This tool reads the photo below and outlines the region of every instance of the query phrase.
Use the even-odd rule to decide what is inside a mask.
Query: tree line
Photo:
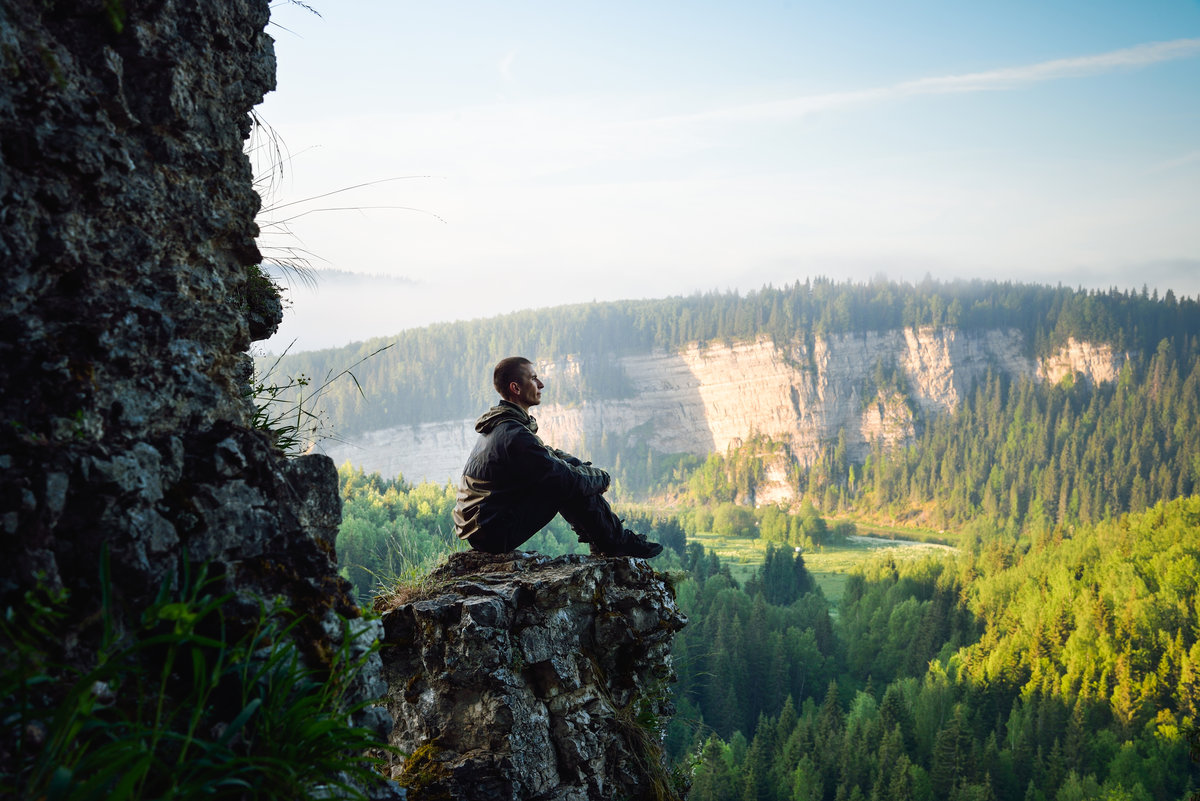
[[[985,281],[899,283],[880,280],[864,283],[838,282],[820,278],[745,293],[717,292],[661,299],[583,304],[519,312],[487,319],[432,325],[338,348],[258,358],[259,375],[272,369],[276,384],[303,374],[311,381],[309,392],[353,365],[354,381],[340,380],[322,390],[320,402],[330,428],[341,437],[397,425],[473,417],[493,403],[489,370],[502,355],[523,354],[542,362],[576,360],[583,368],[556,376],[556,400],[562,404],[626,397],[632,388],[617,359],[624,355],[677,350],[693,344],[742,341],[767,336],[782,343],[840,334],[928,326],[971,330],[1016,329],[1022,333],[1031,356],[1049,354],[1069,339],[1111,343],[1117,350],[1151,354],[1160,340],[1192,337],[1200,330],[1200,305],[1194,299],[1117,289],[1102,291]]]

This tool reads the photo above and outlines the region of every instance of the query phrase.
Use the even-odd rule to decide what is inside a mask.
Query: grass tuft
[[[156,599],[137,615],[117,617],[105,558],[101,571],[102,600],[96,617],[102,630],[94,665],[83,668],[64,663],[55,651],[69,619],[67,591],[28,591],[22,604],[6,609],[0,625],[0,715],[8,731],[0,737],[0,796],[55,801],[139,801],[143,799],[366,798],[363,788],[380,781],[367,749],[387,749],[372,730],[354,726],[349,720],[371,702],[356,700],[351,687],[374,648],[356,648],[349,621],[344,621],[342,641],[319,672],[304,665],[294,641],[295,614],[283,607],[261,607],[257,621],[227,621],[224,610],[233,597],[212,595],[216,582],[203,569],[187,571],[176,589],[164,583]]]

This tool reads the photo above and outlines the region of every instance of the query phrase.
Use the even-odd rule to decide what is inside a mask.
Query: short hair
[[[532,365],[531,361],[525,357],[511,356],[503,359],[495,365],[493,376],[493,385],[502,398],[507,398],[509,383],[519,381],[521,377],[521,368],[526,365]]]

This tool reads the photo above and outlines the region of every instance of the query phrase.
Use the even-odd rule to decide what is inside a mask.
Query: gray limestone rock
[[[670,640],[686,623],[667,580],[642,560],[571,555],[555,558],[517,551],[497,556],[470,551],[451,556],[412,597],[398,596],[383,604],[384,676],[389,685],[387,706],[396,721],[389,741],[408,756],[391,764],[392,777],[419,794],[457,799],[531,799],[654,798],[650,784],[662,777],[660,725],[672,712],[666,688],[674,676],[670,658]]]
[[[119,3],[0,0],[0,403],[0,604],[15,608],[36,587],[69,588],[72,613],[57,631],[63,664],[87,670],[95,663],[102,603],[100,564],[106,556],[111,565],[108,608],[128,617],[112,625],[138,627],[138,611],[200,561],[222,582],[210,591],[234,599],[223,608],[231,632],[254,625],[262,604],[282,603],[297,613],[296,645],[314,668],[346,637],[343,619],[351,619],[352,648],[365,657],[379,626],[363,623],[333,560],[340,513],[336,469],[323,455],[287,460],[252,423],[245,366],[251,338],[266,338],[279,322],[281,307],[275,290],[260,278],[255,217],[261,204],[245,149],[253,108],[275,84],[269,0],[124,0]],[[368,702],[383,688],[377,654],[357,681],[358,698]],[[360,713],[363,725],[388,728],[379,708]],[[0,733],[0,764],[15,753],[8,730]],[[233,721],[241,706],[213,711]]]

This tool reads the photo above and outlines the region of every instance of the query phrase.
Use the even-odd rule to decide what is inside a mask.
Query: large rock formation
[[[308,575],[322,558],[317,542],[331,540],[337,521],[337,498],[316,502],[330,512],[301,523],[292,504],[276,509],[279,498],[327,494],[332,481],[319,464],[288,464],[248,429],[244,353],[252,339],[242,296],[258,254],[254,218],[260,203],[242,144],[251,129],[250,110],[275,83],[267,0],[206,4],[187,2],[55,5],[7,0],[0,7],[0,42],[6,74],[0,93],[0,260],[5,266],[0,297],[0,396],[5,424],[0,432],[6,591],[31,584],[40,572],[50,584],[91,587],[102,544],[111,551],[123,590],[135,597],[145,595],[176,570],[184,545],[198,558],[224,558],[240,567],[281,551],[285,541],[313,542]]]
[[[567,451],[586,453],[586,442],[599,442],[603,433],[646,444],[660,453],[720,454],[759,435],[786,445],[790,460],[807,465],[842,435],[851,458],[862,459],[877,440],[888,446],[908,444],[915,437],[921,417],[954,411],[974,383],[990,369],[1038,380],[1057,381],[1072,373],[1092,382],[1113,380],[1124,357],[1107,347],[1073,341],[1052,357],[1038,363],[1026,356],[1023,339],[1015,329],[974,332],[927,328],[842,335],[806,342],[777,343],[767,337],[749,342],[695,346],[680,352],[623,357],[619,362],[634,391],[627,399],[591,401],[569,407],[552,404],[554,381],[561,374],[587,368],[571,360],[538,365],[548,385],[546,401],[537,414],[542,437]],[[321,447],[339,464],[346,460],[367,470],[417,480],[456,480],[475,437],[472,418],[385,429]],[[760,489],[758,501],[785,500],[791,495],[786,483],[787,464],[766,464],[774,477]],[[877,384],[877,367],[901,377],[900,386]]]
[[[57,662],[90,668],[97,645],[142,625],[139,614],[164,586],[181,586],[190,564],[209,563],[208,575],[221,578],[205,592],[233,597],[224,608],[230,633],[255,625],[262,604],[278,600],[300,614],[296,642],[315,668],[335,653],[345,630],[338,616],[358,616],[332,561],[340,508],[334,465],[323,455],[286,460],[252,424],[253,408],[247,397],[248,345],[270,334],[280,317],[278,295],[255,276],[258,197],[243,146],[252,128],[251,110],[275,84],[268,0],[137,0],[49,3],[38,0],[3,0],[0,4],[0,319],[0,571],[0,604],[19,608],[26,591],[68,589],[70,609],[43,645]],[[368,669],[358,692],[363,699],[382,687]],[[10,758],[8,725],[0,741],[0,763]],[[101,588],[101,563],[111,564],[111,586]],[[35,720],[22,748],[39,738]],[[240,704],[227,710],[226,722],[242,711]]]
[[[389,742],[408,756],[393,764],[392,776],[415,790],[414,797],[477,800],[583,801],[606,798],[672,798],[662,765],[659,726],[671,712],[666,686],[673,678],[668,643],[685,622],[668,583],[642,560],[577,556],[550,558],[518,551],[496,556],[472,551],[455,554],[422,585],[383,604],[385,674],[389,685],[388,708],[397,721]]]

